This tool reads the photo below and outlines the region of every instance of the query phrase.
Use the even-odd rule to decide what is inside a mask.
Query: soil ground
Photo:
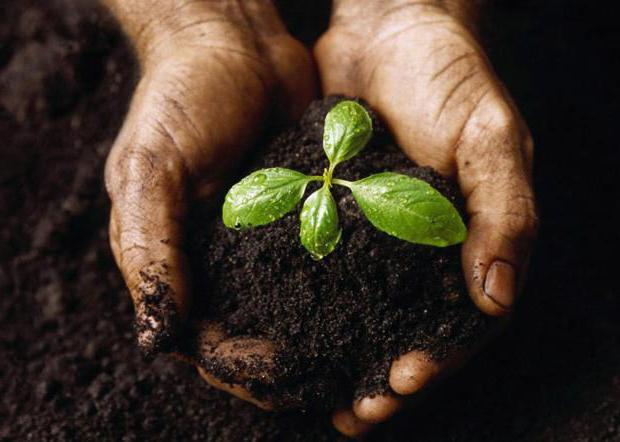
[[[0,1],[0,317],[0,440],[336,440],[324,416],[265,413],[206,387],[190,367],[162,356],[150,363],[143,361],[133,340],[131,304],[108,251],[106,230],[108,203],[102,187],[102,163],[121,122],[135,78],[134,62],[115,25],[88,0]],[[500,3],[484,21],[490,56],[531,126],[537,145],[535,178],[543,223],[524,300],[510,330],[444,385],[428,396],[427,401],[377,429],[370,439],[442,441],[620,441],[620,304],[617,280],[617,187],[618,152],[615,128],[620,102],[616,80],[620,73],[618,29],[613,16],[602,14],[585,1],[528,1]]]

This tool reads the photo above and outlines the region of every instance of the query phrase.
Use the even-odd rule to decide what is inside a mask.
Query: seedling
[[[303,245],[315,259],[321,259],[333,251],[341,238],[337,206],[330,189],[332,185],[341,185],[350,189],[356,201],[369,221],[378,229],[407,242],[443,247],[460,243],[466,238],[467,230],[458,212],[448,199],[427,183],[421,180],[401,174],[386,172],[375,174],[354,182],[333,177],[337,165],[352,158],[362,150],[372,135],[372,120],[364,108],[354,101],[341,101],[326,115],[323,138],[323,147],[329,162],[329,167],[325,169],[322,176],[311,176],[286,168],[269,168],[255,171],[233,186],[226,196],[223,208],[223,222],[228,228],[240,229],[259,226],[273,222],[293,210],[302,198],[309,183],[315,181],[324,183],[304,201],[300,216],[300,238]]]

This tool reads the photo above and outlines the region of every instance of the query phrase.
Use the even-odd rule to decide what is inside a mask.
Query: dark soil
[[[332,189],[337,203],[343,232],[341,242],[333,253],[320,261],[313,260],[299,242],[299,210],[295,210],[282,219],[263,227],[239,232],[224,227],[218,212],[194,217],[194,223],[203,228],[202,241],[196,241],[200,233],[187,235],[190,243],[197,244],[194,273],[198,276],[197,293],[208,293],[208,297],[197,301],[209,320],[223,324],[229,335],[257,337],[271,341],[276,347],[275,365],[270,371],[271,377],[262,376],[260,385],[248,383],[257,396],[267,395],[284,407],[302,406],[332,409],[338,402],[389,391],[388,378],[390,361],[407,351],[422,350],[439,359],[481,338],[489,320],[475,308],[467,293],[460,265],[460,247],[440,248],[411,244],[376,230],[365,218],[347,189],[335,185]],[[250,171],[266,167],[285,167],[313,175],[320,174],[328,165],[322,146],[323,124],[326,114],[342,98],[333,97],[312,103],[299,125],[274,138],[259,154]],[[458,205],[462,204],[455,186],[428,168],[415,167],[390,140],[378,119],[374,116],[374,137],[360,155],[340,165],[336,171],[339,178],[355,180],[383,171],[398,172],[427,181]],[[227,382],[237,378],[237,373],[220,370],[208,357],[205,361],[210,370]],[[213,219],[212,227],[205,232],[204,227]],[[307,194],[319,187],[314,182]]]
[[[89,0],[0,1],[0,387],[0,441],[203,440],[338,440],[325,415],[291,413],[270,414],[207,387],[190,366],[161,356],[148,363],[139,354],[132,329],[133,308],[110,255],[107,240],[108,203],[101,177],[103,162],[124,115],[135,78],[134,62],[114,23]],[[430,392],[425,403],[378,428],[370,440],[477,441],[620,441],[620,304],[617,273],[617,197],[617,117],[620,113],[617,17],[602,13],[587,1],[499,2],[494,14],[486,18],[490,57],[530,123],[538,146],[535,178],[544,222],[525,295],[509,331],[440,389]],[[301,24],[305,7],[316,16],[316,2],[283,2]]]

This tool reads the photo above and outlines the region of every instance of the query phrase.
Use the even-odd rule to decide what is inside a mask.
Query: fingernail
[[[516,288],[516,274],[512,265],[503,261],[496,260],[491,265],[487,273],[484,286],[484,292],[491,300],[499,306],[509,311],[514,304]]]

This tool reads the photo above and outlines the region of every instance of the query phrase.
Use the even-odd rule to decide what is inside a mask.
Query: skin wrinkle
[[[259,53],[258,47],[248,47],[248,36],[237,37],[231,40],[222,39],[222,36],[227,36],[231,32],[227,32],[232,25],[229,20],[224,19],[222,20],[211,20],[199,22],[193,26],[187,26],[184,32],[178,31],[167,39],[164,39],[149,49],[149,59],[157,59],[156,54],[171,45],[174,48],[173,42],[175,38],[183,40],[184,35],[195,29],[199,29],[203,40],[210,42],[206,45],[204,41],[198,41],[194,43],[196,49],[209,50],[218,50],[235,54],[261,62],[261,57],[253,55]],[[192,46],[186,43],[183,48],[186,50],[191,49]],[[223,26],[211,26],[212,23],[221,23]]]
[[[412,23],[383,36],[378,40],[364,46],[361,51],[360,60],[365,61],[367,57],[372,57],[374,48],[380,45],[403,34],[424,26],[425,23]]]
[[[460,79],[449,92],[443,101],[440,107],[437,115],[435,118],[436,122],[440,119],[449,102],[459,89],[460,89],[466,84],[481,73],[476,69],[474,70]]]
[[[179,145],[179,144],[175,138],[172,133],[166,126],[163,122],[159,120],[155,120],[154,124],[157,128],[157,132],[164,136],[169,142],[172,146],[180,150]]]
[[[474,52],[467,52],[450,61],[449,63],[434,74],[431,78],[431,82],[437,80],[442,74],[446,72],[460,61],[476,55]]]
[[[475,156],[462,152],[464,145],[466,149],[472,144],[468,141],[473,139],[476,144],[478,139],[485,139],[486,133],[491,133],[490,126],[491,128],[491,121],[488,121],[482,124],[476,121],[477,128],[477,132],[472,135],[466,134],[469,125],[474,123],[474,117],[481,107],[483,101],[478,102],[478,106],[471,111],[469,116],[465,120],[460,130],[454,150],[453,154],[457,164],[460,162],[461,155],[467,158],[471,158]],[[466,188],[462,187],[462,192],[466,199],[469,199],[470,192]],[[477,186],[480,183],[476,183]],[[489,89],[490,94],[491,89]]]
[[[369,74],[366,75],[365,86],[365,88],[368,88],[374,83],[377,72],[379,69],[381,63],[381,59],[376,63],[374,63],[371,69]]]
[[[114,204],[116,199],[126,194],[128,188],[133,182],[137,182],[141,187],[143,178],[148,180],[148,173],[143,176],[143,170],[154,170],[154,166],[153,153],[145,146],[137,146],[132,149],[128,148],[121,151],[118,158],[110,163],[109,170],[117,171],[111,175],[117,178],[112,181],[108,191]],[[132,173],[134,170],[139,172],[136,176]]]
[[[455,171],[457,174],[460,168],[458,164],[458,149],[462,146],[464,142],[463,137],[467,126],[470,119],[472,115],[480,105],[486,96],[491,92],[491,88],[489,88],[484,91],[473,105],[473,109],[470,113],[469,117],[465,118],[464,122],[457,132],[456,137],[456,142],[454,143],[453,152],[455,167]],[[468,161],[466,161],[464,166],[468,167],[472,164]],[[468,199],[468,197],[463,190],[464,197]],[[435,128],[439,120],[437,118],[435,125]],[[454,172],[449,174],[452,175]]]
[[[368,2],[360,2],[356,5],[356,0],[342,0],[334,2],[333,12],[330,22],[330,29],[342,23],[348,23],[353,22],[358,23],[366,21],[378,20],[382,20],[401,13],[405,10],[416,9],[427,9],[438,10],[442,12],[448,12],[436,1],[406,1],[379,12],[368,10],[368,7],[372,8],[373,4],[368,4]]]
[[[172,96],[164,93],[163,100],[167,106],[172,106],[176,111],[180,113],[183,120],[184,121],[189,124],[195,138],[197,140],[200,136],[200,131],[195,123],[192,118],[190,118],[188,113],[185,109],[181,102]],[[182,87],[184,85],[181,83]]]
[[[139,250],[143,251],[145,250],[149,250],[149,248],[143,245],[142,245],[135,243],[130,246],[128,246],[122,249],[122,253],[124,254],[128,254],[128,253],[133,251],[134,250]]]
[[[224,29],[229,27],[234,24],[230,21],[230,16],[216,11],[214,15],[209,14],[200,20],[195,20],[190,23],[181,25],[177,24],[171,26],[170,35],[162,37],[161,44],[165,44],[169,40],[183,34],[187,31],[195,29],[200,29],[204,32],[212,29],[210,25],[217,24],[227,25]],[[170,14],[171,17],[185,17],[181,10],[194,3],[200,3],[198,2],[191,2],[181,7],[179,7],[178,10]],[[217,31],[212,33],[212,36],[218,36],[222,30],[220,26],[217,26],[213,29]],[[151,52],[156,53],[156,47],[154,47]],[[188,16],[192,19],[192,14]]]
[[[117,168],[123,171],[121,185],[118,194],[113,196],[113,201],[119,198],[132,199],[132,192],[142,195],[147,199],[152,198],[159,199],[158,190],[165,189],[178,188],[184,179],[184,171],[183,162],[175,159],[169,166],[161,167],[171,160],[169,155],[164,161],[157,151],[145,146],[140,147],[125,149],[119,161]],[[173,157],[181,158],[179,153]]]

